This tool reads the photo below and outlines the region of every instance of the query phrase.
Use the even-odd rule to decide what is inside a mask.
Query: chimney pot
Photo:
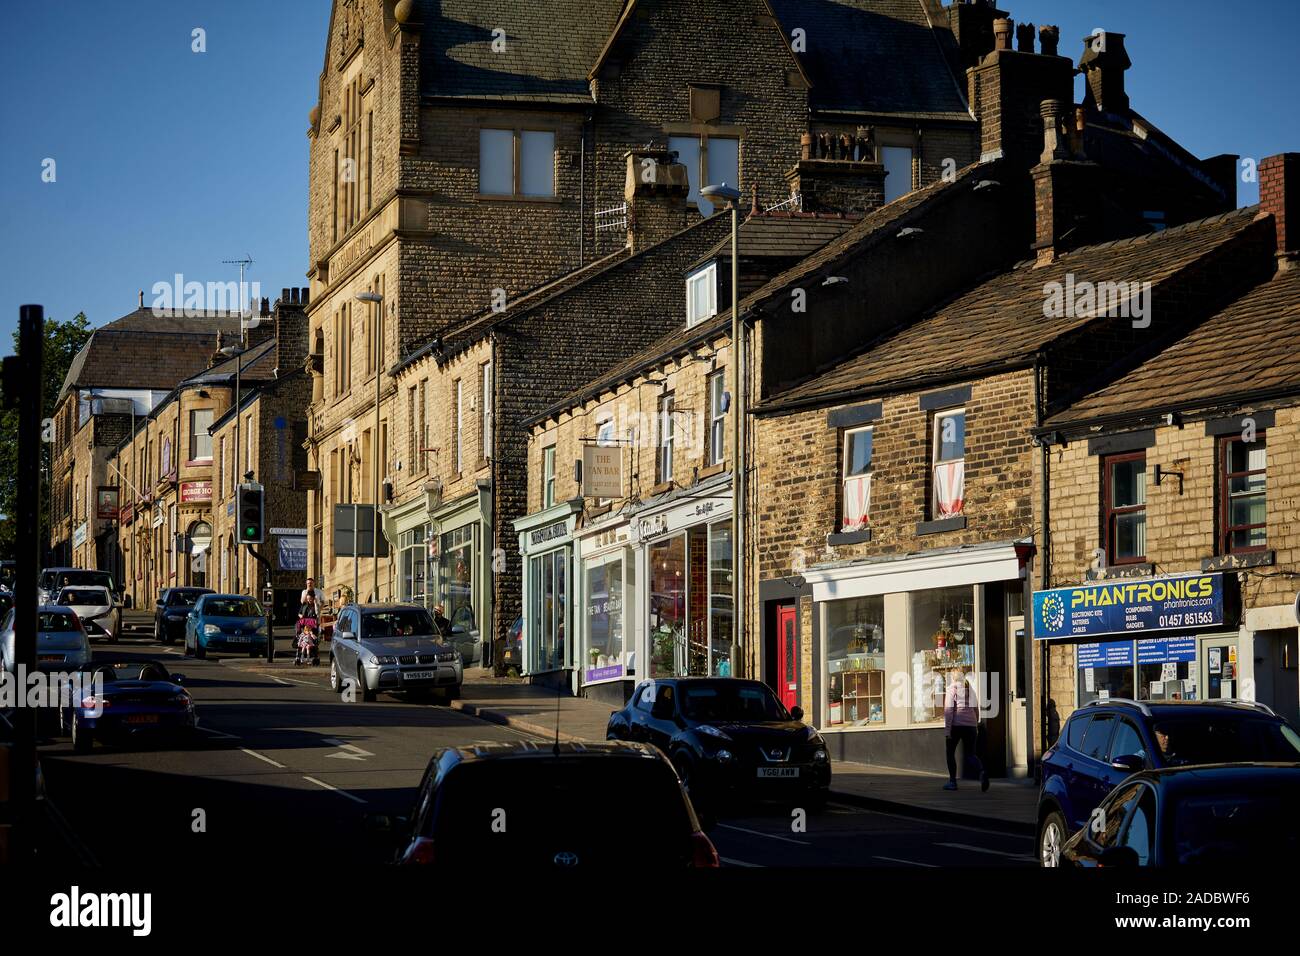
[[[812,150],[813,138],[811,132],[807,131],[801,134],[800,141],[801,159],[808,160],[812,158]]]
[[[139,298],[138,300],[140,309],[144,307],[144,290],[140,289],[139,292]]]
[[[290,290],[286,287],[287,288],[282,288],[281,293],[280,301],[286,303],[290,301]]]
[[[1059,39],[1059,28],[1054,25],[1044,25],[1039,27],[1039,36],[1040,50],[1043,55],[1054,56],[1058,55]]]
[[[993,22],[994,42],[994,51],[1010,50],[1013,27],[1013,21],[1009,18],[999,18]]]
[[[1040,106],[1040,114],[1043,120],[1044,132],[1044,149],[1040,158],[1042,163],[1049,163],[1056,160],[1069,158],[1069,151],[1066,145],[1064,133],[1064,106],[1061,101],[1054,99],[1043,100]]]
[[[1016,33],[1017,49],[1021,52],[1034,53],[1034,41],[1035,29],[1033,23],[1023,23],[1016,26],[1015,33]]]
[[[309,287],[301,287],[300,303],[305,306],[309,303]]]
[[[1300,261],[1300,152],[1290,152],[1267,157],[1258,164],[1260,211],[1273,216],[1276,233],[1277,254],[1281,268],[1296,268]]]
[[[1125,90],[1125,72],[1132,65],[1125,48],[1125,34],[1099,31],[1084,38],[1085,50],[1079,62],[1080,71],[1084,73],[1087,86],[1085,104],[1091,102],[1098,111],[1119,114],[1127,113],[1129,106],[1129,99]]]

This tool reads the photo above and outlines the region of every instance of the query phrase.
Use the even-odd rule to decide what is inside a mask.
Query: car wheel
[[[1052,811],[1044,819],[1040,827],[1038,844],[1040,862],[1043,867],[1051,868],[1060,867],[1061,850],[1066,839],[1066,827],[1063,815],[1057,811]]]
[[[74,751],[78,753],[88,753],[93,748],[93,734],[89,729],[82,726],[80,721],[74,715],[72,719],[71,732],[71,740]]]
[[[377,695],[377,691],[371,690],[366,683],[362,669],[358,666],[357,675],[357,681],[363,702],[375,702]]]
[[[461,697],[463,684],[459,684],[446,688],[444,691],[444,699],[448,701],[459,700]]]
[[[337,661],[331,653],[330,660],[330,664],[329,683],[330,689],[336,693],[341,694],[344,689],[342,679],[337,666]]]

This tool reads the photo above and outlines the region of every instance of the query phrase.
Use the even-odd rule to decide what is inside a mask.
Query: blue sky
[[[235,280],[239,271],[220,260],[253,256],[250,275],[272,299],[282,286],[306,284],[307,114],[315,99],[330,8],[325,0],[64,0],[9,4],[0,43],[0,127],[6,131],[0,166],[0,350],[9,351],[19,304],[35,301],[60,320],[83,311],[99,325],[134,309],[137,292],[178,273],[202,282]],[[1293,0],[1008,0],[1000,5],[1017,20],[1060,25],[1062,51],[1078,61],[1083,37],[1097,27],[1124,33],[1132,61],[1127,85],[1135,108],[1200,157],[1229,152],[1257,158],[1300,146],[1300,112],[1294,100],[1300,77],[1293,46],[1300,31],[1300,4]],[[205,29],[207,52],[192,53],[192,30]],[[42,163],[55,159],[57,182],[42,183]],[[1255,186],[1242,183],[1238,195],[1243,205],[1256,201]]]

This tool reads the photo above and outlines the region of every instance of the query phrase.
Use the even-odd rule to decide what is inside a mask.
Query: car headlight
[[[733,756],[732,752],[724,748],[716,751],[714,755],[715,759],[721,762],[728,762],[732,760]]]
[[[220,633],[220,626],[213,624],[205,624],[203,627],[203,633],[206,635],[214,635]]]
[[[265,623],[256,630],[256,635],[265,637],[268,633]]]
[[[711,725],[701,725],[696,728],[700,733],[721,740],[730,741],[731,739],[725,732]]]
[[[384,655],[372,655],[371,663],[378,665],[394,665],[398,663],[396,656]]]

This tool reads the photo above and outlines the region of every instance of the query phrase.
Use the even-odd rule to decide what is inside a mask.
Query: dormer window
[[[687,304],[687,326],[691,327],[708,318],[717,314],[716,296],[716,280],[717,270],[716,263],[710,263],[688,274],[686,282]]]

